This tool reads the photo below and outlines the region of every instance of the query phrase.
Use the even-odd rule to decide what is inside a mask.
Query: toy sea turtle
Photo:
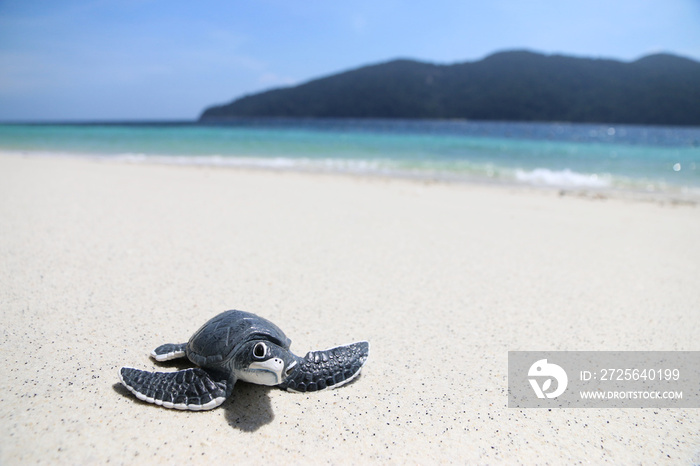
[[[150,354],[157,362],[186,357],[199,367],[186,369],[175,372],[150,372],[127,367],[121,368],[119,375],[123,385],[139,399],[169,408],[198,411],[212,409],[221,405],[230,394],[237,380],[263,385],[276,386],[290,391],[305,392],[336,388],[353,380],[359,373],[369,354],[369,342],[362,341],[321,351],[310,352],[303,358],[294,355],[289,349],[291,341],[275,324],[254,314],[236,310],[230,310],[217,315],[202,326],[190,339],[188,343],[161,345]]]

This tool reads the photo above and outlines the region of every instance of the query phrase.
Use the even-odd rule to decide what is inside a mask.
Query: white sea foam
[[[611,181],[608,175],[587,174],[575,172],[568,169],[556,171],[543,168],[538,168],[531,171],[516,170],[515,174],[516,180],[520,182],[534,185],[558,187],[579,188],[603,188],[611,186]]]
[[[431,178],[448,180],[479,179],[483,176],[490,180],[498,176],[495,168],[491,166],[483,167],[475,167],[454,171],[449,168],[429,165],[418,167],[403,167],[388,160],[380,160],[325,158],[267,157],[248,157],[215,155],[205,156],[164,156],[129,153],[115,156],[119,159],[135,163],[148,162],[181,165],[212,166],[281,170],[379,175],[419,178]],[[603,188],[612,186],[608,175],[586,174],[575,172],[568,169],[556,171],[544,168],[538,168],[531,171],[519,170],[512,172],[516,182],[539,186],[575,188]]]
[[[178,165],[215,166],[246,168],[255,168],[279,170],[290,170],[336,172],[359,173],[379,173],[384,170],[382,161],[322,158],[260,157],[247,157],[214,155],[208,156],[167,156],[126,153],[107,157],[134,163],[142,163],[147,162]]]

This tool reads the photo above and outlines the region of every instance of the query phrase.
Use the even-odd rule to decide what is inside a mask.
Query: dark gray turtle
[[[186,357],[199,367],[186,369],[175,372],[150,372],[128,367],[121,368],[119,374],[122,384],[139,399],[169,408],[184,409],[197,411],[212,409],[222,404],[230,394],[237,380],[278,387],[291,391],[302,392],[336,388],[352,380],[358,375],[369,354],[369,343],[364,341],[320,351],[310,352],[303,358],[294,355],[289,349],[291,341],[275,324],[254,314],[236,310],[230,310],[217,315],[202,326],[190,339],[188,343],[161,345],[150,354],[156,361],[163,361]]]

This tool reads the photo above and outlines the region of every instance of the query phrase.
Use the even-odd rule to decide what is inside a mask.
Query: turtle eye
[[[258,342],[254,347],[253,352],[253,356],[256,358],[264,358],[267,353],[267,346],[262,342]]]

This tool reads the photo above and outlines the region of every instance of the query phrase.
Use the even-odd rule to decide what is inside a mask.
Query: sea
[[[411,120],[351,119],[241,118],[217,122],[129,122],[37,124],[0,124],[0,151],[52,157],[75,156],[121,160],[128,162],[218,166],[406,178],[436,181],[526,186],[592,193],[616,192],[659,196],[696,202],[700,200],[700,127],[671,127],[595,124]]]

